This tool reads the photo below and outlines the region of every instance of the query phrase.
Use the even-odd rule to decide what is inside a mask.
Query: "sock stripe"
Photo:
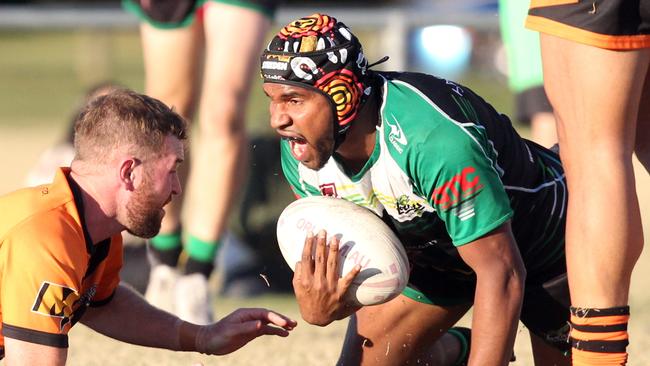
[[[195,260],[203,262],[211,263],[217,255],[217,252],[221,245],[221,243],[219,240],[213,241],[204,241],[193,236],[189,235],[187,244],[185,249],[187,252],[189,257]]]
[[[154,237],[150,240],[151,245],[158,250],[164,251],[167,250],[174,250],[178,248],[182,248],[182,240],[180,232],[175,232],[168,234],[159,234]]]
[[[613,341],[624,340],[628,339],[627,331],[605,332],[584,332],[574,329],[572,329],[569,336],[573,339],[588,341],[596,340],[601,341]]]
[[[455,362],[454,361],[454,366],[465,365],[467,361],[470,347],[470,342],[468,338],[470,335],[469,330],[465,328],[453,327],[447,330],[447,334],[448,333],[455,336],[459,341],[461,349],[457,358]]]
[[[593,366],[597,365],[618,366],[626,365],[627,361],[627,353],[602,353],[585,351],[573,348],[572,353],[572,366]]]
[[[606,325],[585,325],[572,323],[571,328],[583,332],[598,332],[602,333],[606,332],[627,331],[628,327],[627,323],[616,324]]]
[[[588,308],[570,307],[571,315],[580,318],[589,318],[611,316],[629,316],[630,312],[629,306],[619,306],[621,307],[603,308]]]
[[[617,324],[626,324],[629,319],[629,315],[600,316],[598,317],[588,317],[582,318],[571,315],[571,322],[573,325],[596,326],[607,326]]]
[[[610,341],[590,340],[580,340],[571,338],[572,347],[575,349],[592,352],[599,353],[625,353],[629,342],[627,339],[623,340]]]

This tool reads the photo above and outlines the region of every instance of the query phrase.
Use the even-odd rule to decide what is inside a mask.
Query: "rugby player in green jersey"
[[[307,251],[316,246],[316,258],[297,264],[293,285],[303,318],[310,323],[323,326],[353,314],[339,361],[343,364],[401,365],[467,361],[467,356],[435,341],[446,342],[444,334],[473,306],[472,337],[469,365],[503,365],[509,361],[519,318],[529,328],[536,365],[568,365],[567,321],[569,304],[564,253],[564,231],[567,194],[563,170],[557,154],[517,135],[509,120],[471,90],[456,83],[425,74],[371,71],[357,38],[344,24],[325,14],[315,14],[289,23],[272,39],[262,56],[261,67],[265,93],[270,99],[271,126],[282,138],[282,169],[296,196],[329,195],[349,200],[376,213],[397,233],[408,253],[412,269],[407,289],[399,297],[380,305],[357,308],[340,301],[355,271],[333,284],[326,281],[327,270],[337,263],[337,244],[327,248],[323,235],[306,239]]]

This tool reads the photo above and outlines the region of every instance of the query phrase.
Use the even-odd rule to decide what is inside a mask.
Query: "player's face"
[[[323,167],[332,154],[334,148],[333,115],[331,105],[325,96],[316,91],[301,87],[283,84],[265,83],[263,87],[266,95],[270,98],[270,125],[283,139],[288,139],[293,157],[309,168],[317,170]]]
[[[128,232],[136,236],[144,238],[151,238],[159,232],[162,219],[165,213],[163,207],[172,200],[172,195],[180,194],[181,190],[177,169],[178,164],[182,162],[184,154],[183,145],[177,138],[168,136],[165,141],[163,152],[161,156],[152,159],[143,163],[143,175],[140,184],[135,188],[129,201],[126,205],[127,224],[125,225]]]

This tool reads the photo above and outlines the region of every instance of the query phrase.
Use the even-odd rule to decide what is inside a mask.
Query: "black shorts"
[[[537,86],[516,94],[516,99],[515,112],[516,118],[520,123],[530,124],[533,116],[538,113],[553,113],[552,107],[548,99],[543,86]]]
[[[530,332],[536,335],[552,346],[564,352],[568,352],[572,346],[568,343],[570,298],[564,257],[542,273],[527,279],[520,319]],[[435,305],[448,306],[473,303],[476,281],[475,276],[447,271],[440,271],[430,268],[425,269],[417,266],[412,269],[408,286],[402,294],[418,302]]]
[[[581,43],[607,49],[628,50],[646,48],[650,48],[650,0],[617,0],[595,1],[573,0],[531,0],[530,8],[526,22],[526,27],[544,33]]]

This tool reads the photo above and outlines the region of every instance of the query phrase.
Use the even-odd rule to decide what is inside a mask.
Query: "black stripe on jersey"
[[[109,303],[113,298],[115,294],[115,291],[114,291],[106,298],[101,300],[95,301],[91,301],[89,304],[90,307],[100,307],[105,305]]]
[[[88,266],[87,270],[84,276],[84,280],[91,275],[97,268],[107,257],[109,253],[110,249],[111,239],[105,239],[96,245],[89,259]]]
[[[84,208],[81,190],[78,185],[71,177],[67,176],[68,183],[73,195],[75,203],[80,219],[85,241],[87,252],[90,256],[87,270],[83,278],[87,278],[92,274],[103,260],[107,258],[110,249],[111,239],[109,238],[102,241],[95,245],[93,245],[90,235],[84,221]]]
[[[84,208],[81,190],[77,183],[69,176],[66,176],[70,189],[71,189],[79,217],[84,236],[86,247],[88,254],[93,255],[94,247],[92,242],[88,231],[84,221]]]
[[[68,348],[68,336],[65,334],[57,334],[44,332],[6,324],[7,323],[2,323],[2,336],[31,343],[60,348]]]

